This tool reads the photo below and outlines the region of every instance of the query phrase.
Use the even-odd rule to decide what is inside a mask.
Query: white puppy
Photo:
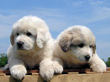
[[[104,62],[99,58],[96,52],[96,45],[95,38],[93,34],[87,27],[83,26],[73,26],[69,28],[68,29],[61,33],[56,41],[53,53],[53,64],[54,73],[61,73],[63,71],[63,67],[82,67],[87,64],[89,64],[93,71],[96,72],[105,72],[106,70],[106,66]],[[52,73],[53,73],[53,72],[49,72]]]
[[[48,29],[48,27],[45,22],[41,19],[37,17],[33,16],[26,16],[22,18],[16,22],[13,26],[13,27],[10,39],[11,43],[11,45],[8,50],[7,54],[8,58],[9,69],[12,76],[17,79],[20,80],[24,77],[27,72],[26,67],[26,66],[31,67],[33,67],[40,64],[41,63],[45,61],[45,63],[49,63],[48,61],[51,61],[47,58],[51,58],[52,50],[53,41],[51,37],[50,33]],[[48,64],[50,65],[52,64]]]

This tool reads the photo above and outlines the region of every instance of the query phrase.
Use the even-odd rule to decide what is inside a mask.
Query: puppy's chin
[[[33,52],[33,49],[17,49],[16,52],[21,55],[25,55],[29,54]]]

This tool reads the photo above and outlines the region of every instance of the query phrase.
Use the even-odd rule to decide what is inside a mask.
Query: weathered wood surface
[[[107,72],[103,73],[95,73],[91,71],[93,70],[89,69],[65,69],[63,73],[64,74],[59,74],[54,76],[50,82],[110,82],[110,68],[107,68]],[[38,72],[40,71],[36,70],[28,70],[28,73],[27,74],[22,81],[19,81],[15,79],[10,76],[10,72],[7,70],[8,71],[4,71],[0,70],[0,82],[44,82],[42,78],[40,76]]]

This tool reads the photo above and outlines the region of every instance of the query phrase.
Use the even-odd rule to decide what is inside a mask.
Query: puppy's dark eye
[[[27,36],[31,36],[33,35],[29,32],[27,32],[26,34]]]
[[[83,45],[85,44],[81,43],[77,46],[81,48],[85,46]]]
[[[88,46],[91,48],[93,48],[93,45]]]
[[[20,35],[18,34],[20,33],[16,33],[16,36]]]

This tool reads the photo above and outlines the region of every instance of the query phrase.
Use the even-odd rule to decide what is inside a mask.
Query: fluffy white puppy
[[[33,16],[26,16],[22,18],[16,22],[13,26],[13,27],[10,39],[11,43],[11,45],[8,50],[7,54],[8,58],[9,69],[12,76],[17,79],[20,80],[24,77],[27,72],[26,67],[26,66],[31,67],[33,67],[40,64],[41,63],[45,61],[45,63],[49,63],[48,61],[51,61],[47,58],[51,58],[52,50],[53,41],[51,37],[50,33],[48,29],[48,27],[45,22],[41,19],[37,17]],[[48,64],[50,65],[52,64]]]
[[[105,72],[106,70],[106,66],[104,62],[99,58],[96,52],[96,47],[95,36],[93,34],[87,27],[83,26],[73,26],[71,27],[70,27],[66,30],[61,33],[57,39],[54,45],[55,45],[53,53],[53,69],[55,70],[54,73],[61,73],[62,70],[63,72],[63,67],[83,67],[83,65],[89,64],[93,71],[96,72]]]

